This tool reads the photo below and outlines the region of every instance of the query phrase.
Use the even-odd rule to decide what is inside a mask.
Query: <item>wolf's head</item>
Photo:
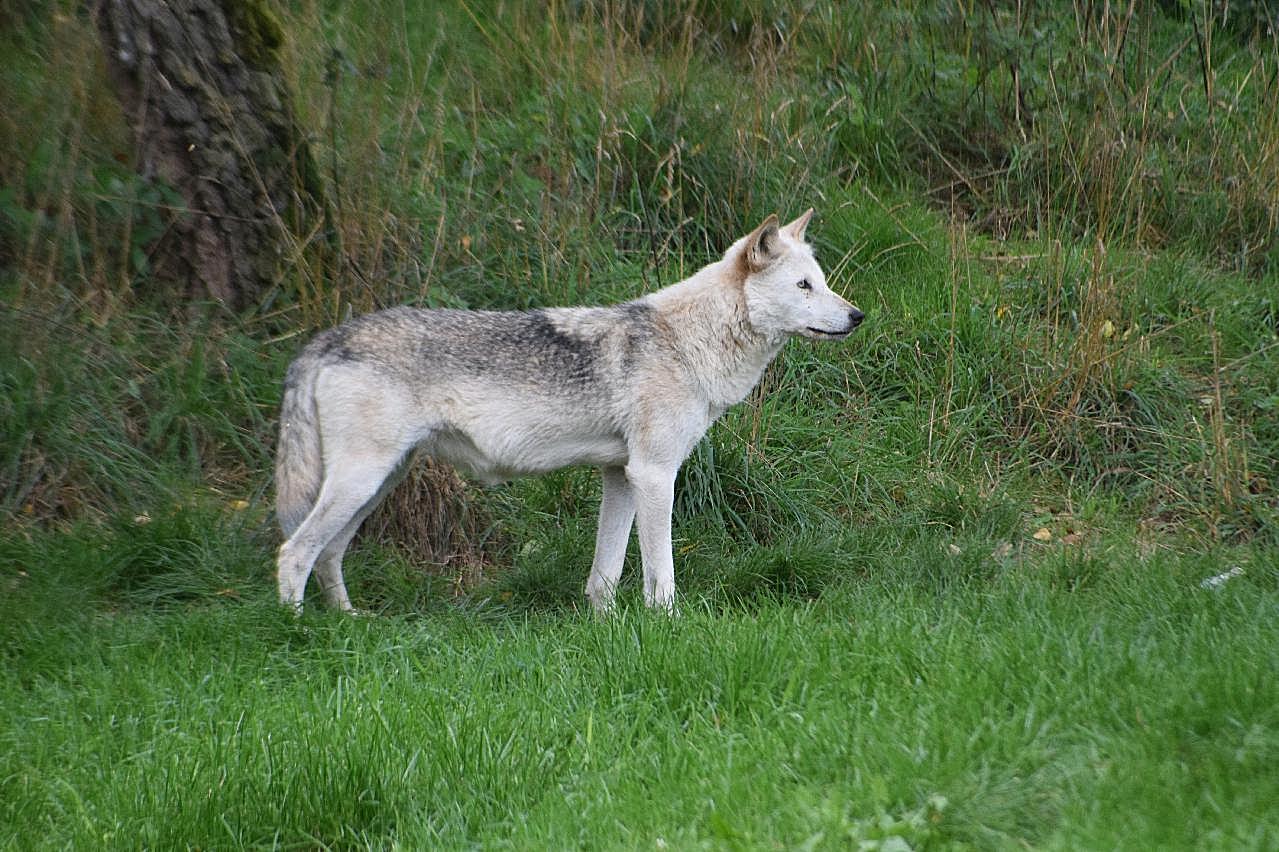
[[[743,284],[749,321],[757,331],[771,337],[781,337],[798,334],[813,339],[840,339],[849,335],[863,320],[862,312],[827,287],[825,275],[815,259],[810,245],[804,241],[805,230],[813,212],[812,208],[786,226],[780,226],[776,215],[771,215],[749,235],[735,245],[731,251],[738,252],[744,275]]]

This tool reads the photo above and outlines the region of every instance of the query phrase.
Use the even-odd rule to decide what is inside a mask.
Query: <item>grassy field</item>
[[[102,73],[92,24],[79,4],[43,2],[0,19],[0,341],[0,844],[10,848],[1174,848],[1275,849],[1279,839],[1279,173],[1279,51],[1266,4],[836,4],[608,2],[280,5],[285,60],[330,193],[343,267],[320,277],[302,249],[264,307],[237,318],[172,305],[148,275],[147,248],[165,226],[169,193],[133,172],[128,134]],[[352,597],[376,617],[288,616],[274,607],[270,473],[281,376],[305,337],[350,313],[393,303],[504,308],[627,299],[683,277],[771,213],[818,209],[809,231],[833,286],[865,310],[868,322],[844,345],[789,345],[751,399],[725,416],[689,459],[677,484],[675,546],[681,617],[650,616],[640,608],[632,553],[618,617],[599,622],[582,609],[599,489],[591,471],[570,471],[485,491],[434,470],[409,481],[348,557]]]
[[[995,567],[919,544],[807,597],[773,590],[742,595],[695,585],[679,619],[654,618],[635,605],[603,622],[567,606],[521,614],[504,605],[435,603],[412,615],[363,619],[286,616],[266,600],[180,609],[83,611],[71,591],[41,590],[61,603],[53,611],[7,620],[0,783],[5,818],[0,834],[13,848],[464,847],[555,848],[915,848],[1272,848],[1279,834],[1273,766],[1279,755],[1279,675],[1273,657],[1279,638],[1273,575],[1247,562],[1250,573],[1214,592],[1199,587],[1202,576],[1247,553],[1142,556],[1114,545],[1086,558],[1060,551]],[[757,568],[800,576],[850,557],[843,543],[749,557]]]

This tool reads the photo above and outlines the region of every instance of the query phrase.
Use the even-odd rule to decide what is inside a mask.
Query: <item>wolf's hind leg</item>
[[[341,566],[344,554],[351,540],[367,515],[368,511],[361,511],[352,519],[338,536],[325,548],[315,563],[315,575],[329,603],[344,612],[353,612],[354,608],[350,600],[345,584]]]
[[[344,554],[357,531],[363,523],[389,493],[403,480],[408,465],[402,463],[384,481],[376,493],[321,553],[315,564],[316,577],[330,605],[350,614],[356,611],[350,600],[344,581],[342,566]]]
[[[278,560],[278,582],[281,602],[301,610],[307,578],[321,555],[329,557],[321,568],[321,578],[332,601],[346,610],[350,605],[340,573],[341,556],[363,517],[364,510],[382,493],[387,480],[396,470],[404,454],[401,450],[393,452],[371,453],[326,459],[326,475],[314,506],[300,526],[280,548]]]
[[[596,539],[596,548],[590,575],[586,587],[586,595],[597,613],[607,613],[613,606],[615,592],[623,569],[626,550],[636,511],[634,492],[622,467],[606,467],[601,469],[603,477],[603,488]]]

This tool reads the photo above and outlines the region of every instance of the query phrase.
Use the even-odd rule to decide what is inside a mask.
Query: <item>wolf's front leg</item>
[[[622,572],[628,541],[636,512],[635,495],[622,467],[606,467],[601,470],[603,477],[603,487],[596,541],[596,548],[591,571],[586,588],[586,595],[597,613],[604,614],[612,609],[616,588]]]
[[[671,516],[673,505],[674,485],[677,466],[639,462],[631,462],[625,469],[627,479],[634,491],[641,553],[643,566],[645,603],[650,607],[673,613],[675,592],[671,532]]]

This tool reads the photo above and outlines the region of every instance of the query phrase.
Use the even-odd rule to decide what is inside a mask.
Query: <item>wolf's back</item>
[[[319,360],[310,351],[304,351],[290,366],[286,375],[282,404],[275,476],[277,517],[285,538],[289,538],[306,517],[315,503],[324,474],[324,467],[314,394],[315,381]]]

